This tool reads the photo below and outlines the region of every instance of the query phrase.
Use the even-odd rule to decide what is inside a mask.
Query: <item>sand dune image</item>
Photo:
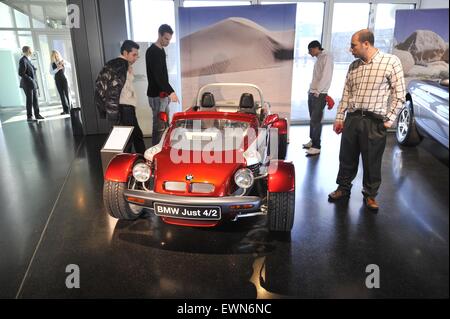
[[[283,117],[290,118],[292,77],[295,34],[295,13],[296,7],[292,5],[282,5],[253,8],[258,12],[259,19],[255,15],[242,12],[242,8],[233,9],[226,18],[217,19],[213,24],[204,24],[202,28],[181,37],[180,41],[182,88],[182,109],[196,105],[197,90],[204,85],[212,83],[235,82],[255,84],[261,88],[266,102],[270,103],[272,111]],[[221,88],[210,91],[214,94],[217,103],[234,101],[238,103],[240,96],[243,92],[242,88]],[[185,25],[181,25],[187,31],[190,27],[192,19],[196,19],[200,15],[191,16],[189,10],[181,12]],[[255,22],[269,15],[275,19],[266,24]],[[213,15],[212,9],[208,9],[208,14]],[[192,25],[202,25],[198,21]],[[204,9],[195,9],[197,13]],[[256,94],[250,91],[248,93]]]
[[[294,45],[293,46],[294,30],[278,32],[271,32],[249,19],[234,17],[228,18],[182,38],[181,43],[181,65],[182,77],[192,77],[245,71],[249,70],[264,69],[279,67],[284,61],[293,59]]]

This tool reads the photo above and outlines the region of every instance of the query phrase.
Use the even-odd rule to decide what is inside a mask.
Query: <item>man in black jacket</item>
[[[160,138],[158,130],[159,128],[158,114],[165,111],[169,101],[174,102],[178,102],[178,97],[169,83],[166,59],[166,54],[164,48],[168,46],[173,34],[172,28],[168,24],[164,24],[159,27],[157,41],[148,48],[146,52],[146,64],[148,84],[147,97],[148,95],[149,104],[152,110],[153,115],[152,143],[154,145],[158,143]]]
[[[38,88],[36,73],[36,67],[30,62],[29,58],[32,54],[32,49],[28,46],[24,46],[22,49],[23,56],[19,62],[19,68],[18,73],[21,78],[20,86],[24,91],[26,98],[27,121],[32,121],[32,109],[33,107],[35,118],[38,119],[44,119],[44,117],[40,115],[39,111],[37,90]]]
[[[136,152],[143,154],[146,149],[143,138],[143,134],[141,130],[136,117],[135,108],[137,104],[137,98],[133,84],[134,74],[131,66],[136,62],[139,57],[139,45],[131,40],[125,40],[121,47],[121,55],[117,58],[108,61],[99,74],[96,81],[95,102],[101,118],[105,118],[111,122],[111,124],[134,127],[132,134],[128,143],[124,150],[126,152],[131,152],[132,143]]]

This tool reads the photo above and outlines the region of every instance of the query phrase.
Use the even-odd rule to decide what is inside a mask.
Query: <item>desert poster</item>
[[[290,118],[291,96],[295,28],[296,4],[250,6],[179,8],[180,48],[183,110],[194,105],[198,89],[206,84],[218,82],[228,82],[251,83],[260,87],[263,92],[264,100],[270,102],[272,113],[279,113],[282,117]],[[223,89],[213,93],[216,100],[239,100],[241,89]]]
[[[411,79],[428,79],[433,80],[448,79],[449,75],[449,13],[449,9],[424,9],[422,10],[398,10],[396,13],[396,22],[394,32],[394,43],[393,54],[397,55],[401,60],[407,84]]]

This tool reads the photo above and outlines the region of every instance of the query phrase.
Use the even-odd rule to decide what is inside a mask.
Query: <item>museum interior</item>
[[[449,299],[449,2],[445,0],[75,0],[1,0],[0,13],[0,299],[88,299],[95,298],[180,299]]]

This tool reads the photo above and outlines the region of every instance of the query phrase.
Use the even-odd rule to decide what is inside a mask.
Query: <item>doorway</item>
[[[38,62],[41,66],[39,70],[42,81],[45,103],[49,105],[55,104],[59,104],[60,100],[53,76],[50,73],[50,58],[52,49],[59,51],[62,57],[66,62],[65,74],[68,81],[72,106],[78,105],[79,98],[73,50],[70,35],[64,32],[47,32],[35,32],[35,43],[37,44],[38,58]]]

